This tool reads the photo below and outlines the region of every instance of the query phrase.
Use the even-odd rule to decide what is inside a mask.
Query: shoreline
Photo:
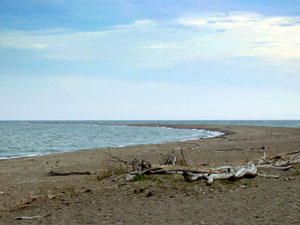
[[[186,128],[188,129],[201,130],[210,132],[210,131],[214,132],[218,132],[221,133],[210,137],[190,138],[186,139],[161,142],[154,143],[138,144],[130,145],[118,146],[108,147],[110,146],[103,147],[99,147],[83,149],[72,150],[60,152],[50,153],[48,153],[33,155],[20,156],[3,158],[0,157],[0,161],[3,160],[15,159],[20,158],[28,158],[32,157],[45,156],[55,154],[60,154],[72,152],[82,151],[97,150],[111,148],[119,148],[130,147],[140,145],[145,145],[160,144],[171,143],[189,141],[197,140],[201,139],[214,138],[225,135],[225,133],[224,132],[208,130],[206,129],[202,129]],[[152,124],[149,126],[146,125],[148,124],[129,124],[131,125],[123,124],[102,124],[100,125],[120,126],[140,127],[155,127],[161,128],[180,129],[187,129],[185,128],[181,128],[165,126],[150,126],[154,124]]]
[[[264,152],[271,154],[300,150],[300,128],[290,128],[214,125],[199,125],[168,125],[172,128],[203,129],[222,132],[226,134],[214,138],[200,139],[187,141],[133,146],[118,148],[104,148],[92,150],[83,150],[39,156],[18,158],[0,160],[0,224],[21,224],[13,218],[20,216],[30,216],[52,214],[47,217],[30,221],[34,224],[99,224],[99,220],[104,224],[140,224],[141,220],[146,224],[199,224],[199,220],[206,224],[297,224],[300,219],[300,177],[295,169],[284,171],[270,171],[271,174],[278,174],[282,177],[276,180],[258,177],[253,179],[230,183],[218,183],[214,186],[210,187],[201,182],[193,184],[186,184],[180,176],[174,180],[166,179],[159,181],[155,179],[136,182],[128,182],[121,180],[114,182],[109,178],[101,180],[97,178],[103,169],[113,165],[110,161],[110,155],[117,156],[123,160],[144,159],[154,164],[159,164],[163,155],[172,153],[178,148],[184,149],[187,160],[191,165],[198,165],[204,168],[208,168],[227,165],[233,166],[244,165],[248,162],[262,156]],[[47,176],[51,170],[60,171],[89,171],[92,175],[56,177]],[[28,207],[22,204],[37,195],[35,202],[30,202]],[[136,124],[140,126],[157,126],[157,124]],[[151,191],[151,197],[144,196]],[[49,197],[59,193],[59,197]],[[146,190],[140,193],[135,190]],[[170,207],[175,213],[169,212]]]

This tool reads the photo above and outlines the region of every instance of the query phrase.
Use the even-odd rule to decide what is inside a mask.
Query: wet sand
[[[163,154],[169,154],[179,148],[184,149],[188,163],[192,165],[199,165],[205,168],[226,165],[243,165],[262,156],[264,151],[269,154],[294,151],[300,149],[300,128],[290,128],[205,125],[164,125],[169,127],[184,128],[192,128],[222,131],[225,135],[215,138],[161,144],[143,145],[119,148],[88,150],[59,154],[4,160],[0,160],[0,224],[150,224],[278,224],[299,224],[300,218],[300,167],[286,171],[269,170],[270,174],[280,174],[280,179],[269,179],[259,177],[232,182],[223,181],[217,182],[212,186],[207,186],[201,181],[194,183],[186,183],[181,176],[155,176],[134,182],[127,182],[121,179],[113,183],[114,176],[103,179],[99,177],[103,168],[114,169],[119,172],[124,169],[120,164],[110,162],[109,154],[116,156],[125,160],[140,159],[145,159],[156,165],[161,162]],[[80,175],[52,177],[47,175],[51,170],[60,171],[89,171],[92,175]],[[14,219],[21,216],[44,216],[48,216],[27,221]],[[144,124],[136,126],[160,126],[153,124]]]

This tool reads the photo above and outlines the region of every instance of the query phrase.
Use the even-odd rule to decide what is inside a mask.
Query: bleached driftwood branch
[[[291,168],[295,164],[296,164],[300,163],[300,159],[296,159],[300,156],[300,149],[299,151],[295,151],[291,152],[277,154],[273,156],[269,159],[266,158],[268,158],[266,153],[264,151],[264,155],[259,161],[257,167],[260,168],[269,168],[283,170],[287,170]],[[292,155],[294,156],[289,156]]]
[[[50,216],[51,214],[50,213],[42,216],[31,216],[33,217],[26,216],[20,217],[16,217],[15,220],[32,220],[36,219]]]
[[[205,173],[201,174],[189,173],[188,172],[183,174],[185,180],[189,182],[203,179],[207,180],[207,184],[212,184],[214,180],[220,180],[229,179],[236,180],[241,179],[247,177],[253,177],[257,176],[257,169],[254,163],[250,162],[245,166],[241,167],[237,170],[231,169],[233,168],[228,168],[228,172],[224,173],[211,173],[213,174]]]

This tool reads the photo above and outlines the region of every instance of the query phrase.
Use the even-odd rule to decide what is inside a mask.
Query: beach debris
[[[288,177],[283,179],[285,181],[291,181],[296,179],[293,177]]]
[[[161,154],[162,158],[162,165],[179,165],[188,166],[188,165],[184,151],[184,149],[179,147],[176,148],[176,149],[172,151],[172,154],[168,153],[169,154]]]
[[[51,215],[51,213],[41,216],[31,216],[33,217],[26,216],[20,217],[16,217],[15,220],[32,220],[42,218],[47,217]]]
[[[269,158],[265,151],[264,154],[259,160],[257,164],[253,162],[249,162],[244,166],[238,166],[234,167],[230,166],[224,166],[216,168],[202,169],[194,167],[173,165],[166,161],[165,165],[152,165],[152,167],[146,168],[146,167],[139,171],[134,171],[130,173],[126,174],[126,181],[134,181],[136,176],[156,174],[182,174],[185,181],[189,182],[193,182],[199,180],[204,180],[209,186],[216,180],[238,180],[244,178],[253,178],[257,176],[268,178],[278,179],[281,176],[267,173],[263,171],[258,171],[258,169],[268,168],[272,169],[285,170],[292,168],[294,164],[300,163],[300,150],[298,151],[277,154]],[[184,153],[182,156],[185,159]]]
[[[152,197],[153,195],[151,191],[148,191],[146,195],[146,197]]]
[[[259,172],[258,175],[258,176],[266,178],[270,178],[277,179],[281,177],[278,175],[274,175],[263,172]]]
[[[170,154],[165,154],[161,155],[163,156],[163,163],[161,164],[166,165],[176,165],[177,159],[177,158],[174,151],[173,151],[172,155]]]
[[[222,152],[235,151],[242,151],[242,149],[240,148],[234,148],[232,149],[219,149],[215,151],[218,152]]]
[[[92,174],[88,171],[81,172],[75,171],[60,172],[56,172],[52,170],[51,170],[48,175],[51,176],[62,176],[77,175],[90,175]]]
[[[184,151],[182,148],[180,150],[183,160],[185,164],[185,166],[188,166],[187,162]]]
[[[151,168],[151,163],[145,160],[143,160],[139,161],[139,160],[135,158],[134,160],[130,161],[123,160],[118,157],[110,155],[111,158],[113,158],[109,161],[114,162],[121,163],[123,164],[132,166],[132,170],[135,171],[142,171],[146,169],[147,168]]]
[[[300,162],[300,149],[299,151],[295,151],[291,152],[277,154],[270,157],[267,156],[266,152],[264,152],[264,155],[258,162],[257,168],[269,168],[283,170],[287,170],[293,167],[294,164],[299,164]]]
[[[226,167],[214,168],[207,170],[203,170],[195,168],[188,167],[168,166],[167,165],[163,166],[155,166],[149,169],[142,171],[135,171],[126,175],[126,181],[133,181],[136,176],[156,174],[182,174],[186,182],[191,182],[199,180],[205,180],[209,186],[216,180],[225,180],[223,179],[236,180],[241,179],[245,177],[250,178],[254,177],[258,175],[256,166],[252,161],[245,166],[235,167]]]
[[[200,180],[202,179],[207,181],[207,184],[210,185],[215,181],[213,180],[236,180],[244,178],[250,178],[254,177],[258,175],[256,166],[253,162],[249,162],[246,166],[241,167],[236,170],[233,168],[229,167],[226,172],[220,173],[193,173],[187,172],[183,173],[183,175],[186,181],[189,182]]]
[[[172,154],[166,154],[165,160],[163,165],[151,165],[149,161],[135,159],[131,161],[125,161],[115,156],[111,156],[113,161],[132,166],[132,172],[123,174],[112,180],[112,181],[116,181],[125,176],[125,181],[138,181],[142,176],[146,175],[181,174],[186,182],[192,182],[200,180],[204,180],[209,186],[216,180],[237,180],[245,178],[253,178],[257,176],[266,178],[279,179],[279,175],[270,174],[263,171],[257,171],[263,169],[270,169],[287,170],[293,167],[294,164],[300,163],[300,150],[291,152],[276,154],[269,158],[265,151],[263,155],[257,162],[258,163],[250,162],[243,166],[225,166],[214,168],[199,168],[199,166],[188,166],[184,152],[182,148],[176,148],[177,152],[181,154],[182,160],[177,160],[178,156],[174,150]],[[204,164],[208,166],[210,164]]]

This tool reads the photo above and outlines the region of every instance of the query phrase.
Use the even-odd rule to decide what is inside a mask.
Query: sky
[[[300,1],[295,0],[128,0],[0,0],[0,120],[233,120],[300,119]]]

